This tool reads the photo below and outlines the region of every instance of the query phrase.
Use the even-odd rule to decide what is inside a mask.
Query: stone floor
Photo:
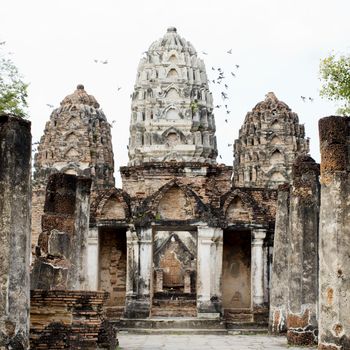
[[[285,349],[292,350],[313,350],[317,347],[296,347],[288,346],[285,337],[271,337],[264,335],[179,335],[148,335],[126,334],[119,334],[118,337],[120,345],[119,350],[204,350],[260,350],[264,349],[271,350]]]

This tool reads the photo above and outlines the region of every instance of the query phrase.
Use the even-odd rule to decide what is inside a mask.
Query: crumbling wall
[[[28,349],[29,323],[29,275],[31,230],[30,223],[30,205],[31,201],[30,192],[31,145],[30,122],[12,116],[0,115],[0,122],[0,349]]]
[[[42,231],[40,235],[31,277],[31,288],[48,290],[57,289],[65,289],[76,290],[85,288],[87,274],[86,269],[87,264],[86,255],[89,221],[89,200],[91,180],[86,178],[81,178],[71,175],[57,173],[50,176],[47,187],[44,211],[45,213],[42,218]]]
[[[82,349],[86,350],[107,349],[115,350],[118,344],[116,336],[116,330],[111,329],[111,325],[104,322],[103,311],[103,305],[109,294],[104,292],[58,291],[51,291],[33,290],[31,293],[31,311],[30,344],[32,349],[54,350],[65,349],[75,350]]]
[[[318,275],[318,236],[320,193],[318,177],[319,177],[319,165],[309,156],[298,156],[294,162],[292,172],[292,182],[290,191],[289,230],[288,278],[287,327],[287,338],[289,344],[300,345],[311,345],[317,343],[317,334],[318,330],[317,317]]]
[[[321,199],[320,222],[319,263],[319,350],[341,350],[350,349],[350,226],[350,204],[349,200],[350,178],[349,143],[350,127],[350,117],[339,117],[333,116],[320,119],[319,124],[321,159]]]

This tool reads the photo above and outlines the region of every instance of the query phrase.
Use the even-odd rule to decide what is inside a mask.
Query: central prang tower
[[[170,161],[185,162],[216,163],[217,151],[213,110],[213,99],[208,87],[207,77],[203,61],[199,58],[192,44],[180,37],[174,27],[170,27],[162,38],[154,42],[141,60],[138,68],[134,92],[132,96],[132,109],[130,129],[129,152],[129,166],[141,165],[145,163]]]

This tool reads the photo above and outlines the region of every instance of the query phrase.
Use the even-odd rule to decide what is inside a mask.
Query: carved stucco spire
[[[192,45],[178,34],[176,28],[170,26],[162,38],[154,42],[141,60],[138,69],[136,81],[132,97],[129,151],[129,165],[138,165],[149,162],[172,161],[188,161],[208,163],[216,163],[217,149],[216,143],[212,96],[209,90],[205,68],[203,61],[197,57],[196,51]]]
[[[309,151],[309,140],[305,138],[305,134],[304,125],[299,124],[299,120],[297,114],[291,111],[288,105],[278,99],[272,91],[265,95],[265,100],[257,104],[246,116],[244,123],[239,132],[239,138],[235,141],[234,150],[234,182],[235,186],[255,187],[264,187],[277,188],[278,184],[290,182],[293,161],[298,155],[307,154]]]
[[[106,188],[114,186],[114,165],[110,126],[104,114],[94,96],[87,94],[83,85],[79,84],[73,94],[66,96],[61,103],[59,108],[53,110],[49,120],[46,124],[44,134],[41,139],[35,159],[35,172],[34,177],[37,182],[45,183],[49,174],[57,172],[62,172],[91,177],[93,181],[93,188]]]
[[[62,106],[66,105],[79,104],[91,106],[95,108],[99,108],[100,106],[98,102],[96,100],[94,96],[90,95],[87,94],[84,88],[84,85],[80,84],[79,84],[76,89],[74,93],[67,96],[66,96],[60,104]]]

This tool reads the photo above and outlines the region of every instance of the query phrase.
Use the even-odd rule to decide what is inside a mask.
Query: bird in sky
[[[118,86],[117,91],[121,90],[121,87],[119,87]]]
[[[50,108],[54,108],[54,106],[50,104],[45,104]]]
[[[309,100],[312,102],[315,100],[311,97],[309,97]]]
[[[220,67],[217,69],[220,73],[222,71]]]
[[[304,103],[306,101],[306,97],[304,96],[300,96]]]
[[[223,156],[219,155],[220,159],[222,159],[222,157]]]
[[[214,67],[210,68],[215,71],[215,68]]]
[[[233,144],[228,144],[228,147],[231,147],[232,145]]]
[[[98,63],[98,60],[96,59],[93,60],[95,61],[93,62]]]
[[[209,54],[207,53],[203,51],[202,50],[202,54],[207,55]]]
[[[221,91],[221,95],[223,99],[227,99],[228,97],[226,93],[222,92]]]
[[[237,69],[240,67],[237,63],[236,65],[235,65]]]
[[[228,121],[229,120],[225,119],[225,122],[228,123]]]
[[[222,106],[220,105],[216,105],[215,108],[220,108]]]
[[[7,41],[2,41],[1,43],[0,41],[0,45],[4,45],[6,42]]]
[[[228,114],[231,112],[228,110],[225,112]]]
[[[231,74],[233,77],[237,77],[236,76],[232,71]]]
[[[215,80],[213,80],[212,81],[215,85]]]
[[[108,64],[108,60],[104,60],[100,62],[103,64]]]
[[[232,54],[232,49],[231,49],[227,51],[228,54]]]
[[[228,85],[226,84],[224,85],[226,89],[228,89]]]
[[[225,105],[226,110],[228,107],[228,105]]]

